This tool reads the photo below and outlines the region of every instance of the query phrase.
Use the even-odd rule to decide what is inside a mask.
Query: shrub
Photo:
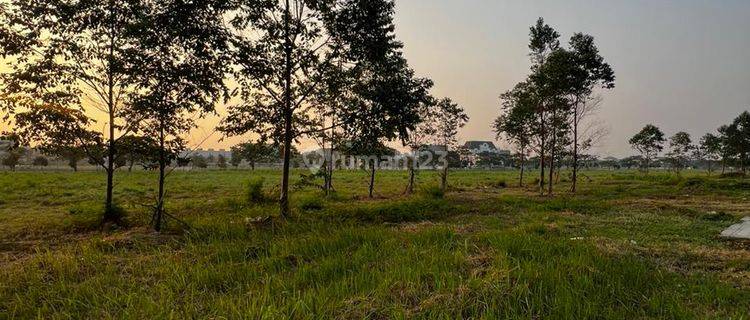
[[[34,158],[32,164],[35,166],[41,166],[45,167],[48,166],[49,162],[48,162],[47,158],[46,158],[42,156],[39,156]]]
[[[438,199],[442,199],[445,195],[445,193],[440,187],[436,186],[429,186],[422,189],[422,191],[423,195],[429,198]]]
[[[702,216],[702,219],[708,221],[722,222],[727,221],[731,221],[736,220],[734,216],[725,212],[712,212]]]
[[[248,183],[246,193],[248,203],[253,204],[257,204],[262,203],[266,201],[266,197],[263,191],[264,179],[260,177],[256,178],[252,178]]]
[[[113,203],[111,207],[109,209],[105,208],[105,212],[109,215],[118,219],[122,219],[126,216],[127,212],[123,207],[115,203]]]

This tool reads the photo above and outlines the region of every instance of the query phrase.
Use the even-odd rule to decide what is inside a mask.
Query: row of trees
[[[332,146],[342,141],[369,154],[385,144],[397,140],[408,146],[434,132],[420,132],[419,124],[434,119],[453,128],[440,127],[442,144],[454,144],[455,130],[467,120],[461,108],[448,100],[435,100],[429,93],[433,82],[416,76],[402,55],[402,44],[394,37],[393,0],[209,0],[193,1],[171,0],[56,0],[42,1],[11,0],[0,4],[0,54],[10,62],[11,72],[2,76],[0,103],[5,119],[11,121],[21,141],[51,155],[66,156],[81,155],[105,170],[107,176],[104,223],[119,223],[121,218],[115,206],[112,192],[118,163],[130,153],[132,164],[139,160],[123,146],[147,140],[148,155],[158,167],[159,175],[153,225],[159,231],[164,217],[165,178],[170,172],[169,164],[186,148],[185,134],[195,127],[195,119],[214,112],[216,103],[228,103],[228,113],[217,129],[227,135],[258,135],[256,146],[272,145],[283,160],[279,202],[280,216],[289,216],[289,178],[293,144],[304,138],[314,138]]]
[[[691,162],[705,163],[710,174],[714,170],[713,163],[721,162],[722,174],[726,172],[727,166],[737,166],[742,174],[746,173],[746,167],[750,160],[750,112],[744,111],[729,124],[721,126],[716,133],[706,133],[695,145],[687,132],[678,132],[667,140],[664,133],[657,127],[651,124],[647,125],[638,133],[629,140],[631,146],[641,154],[641,168],[646,171],[651,167],[653,162],[665,148],[665,145],[668,141],[668,151],[664,158],[672,169],[679,172],[689,166]]]
[[[567,48],[561,45],[559,33],[549,26],[540,18],[530,31],[530,41],[531,73],[527,79],[502,95],[501,115],[494,122],[494,129],[499,138],[503,138],[516,148],[522,167],[519,184],[523,184],[523,170],[526,160],[531,153],[538,156],[540,169],[539,186],[540,195],[545,193],[545,175],[548,168],[547,194],[553,194],[554,171],[562,165],[561,159],[569,154],[572,159],[572,191],[576,192],[579,164],[579,154],[594,144],[604,131],[591,125],[590,117],[597,109],[601,101],[596,94],[598,89],[614,89],[615,75],[610,65],[606,63],[600,54],[592,36],[579,33],[574,34],[570,39]]]

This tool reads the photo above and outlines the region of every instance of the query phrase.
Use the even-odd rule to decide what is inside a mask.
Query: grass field
[[[153,172],[117,173],[116,199],[128,213],[129,228],[101,231],[98,225],[105,180],[100,173],[0,173],[0,318],[344,318],[404,318],[639,319],[643,318],[702,319],[709,318],[750,319],[750,244],[718,239],[719,232],[750,212],[750,180],[707,178],[705,173],[683,173],[681,177],[664,173],[588,172],[576,197],[563,192],[570,186],[564,177],[554,198],[539,197],[530,189],[517,188],[515,172],[453,172],[450,181],[452,188],[443,198],[433,190],[439,178],[429,171],[418,176],[419,194],[402,196],[407,177],[404,172],[380,172],[375,200],[367,199],[367,172],[338,172],[333,182],[338,192],[326,198],[310,187],[293,193],[294,218],[262,225],[249,223],[247,219],[276,213],[275,204],[247,202],[248,180],[265,179],[264,193],[272,194],[279,174],[271,171],[210,171],[172,174],[168,181],[168,211],[191,225],[185,232],[172,221],[166,234],[151,233],[147,226],[156,179]]]

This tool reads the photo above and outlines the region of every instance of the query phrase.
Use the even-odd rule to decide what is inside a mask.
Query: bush
[[[266,197],[263,191],[264,179],[259,177],[260,178],[253,178],[248,181],[246,194],[248,203],[253,204],[257,204],[262,203],[266,201]]]
[[[734,221],[735,219],[736,218],[732,215],[724,212],[712,212],[702,216],[702,219],[708,221],[722,222],[727,221]]]
[[[112,208],[107,209],[105,206],[105,214],[111,216],[116,218],[114,219],[120,220],[124,219],[127,213],[127,211],[121,206],[116,203],[113,203],[111,207]]]
[[[421,190],[423,195],[429,198],[436,199],[442,199],[445,195],[445,193],[440,187],[436,186],[429,186],[427,187],[426,187]]]
[[[40,156],[39,156],[34,158],[32,164],[35,166],[41,166],[45,167],[48,166],[49,162],[46,157]]]

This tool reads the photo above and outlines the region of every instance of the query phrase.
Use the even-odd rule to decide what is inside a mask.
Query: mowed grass
[[[717,234],[749,212],[750,180],[711,178],[700,172],[676,174],[616,171],[586,172],[578,195],[570,195],[566,172],[561,176],[556,197],[538,197],[532,188],[517,188],[516,172],[456,171],[450,177],[451,190],[443,197],[431,190],[439,183],[436,173],[420,172],[417,195],[402,195],[407,179],[405,172],[379,172],[375,200],[367,199],[367,172],[338,172],[334,179],[335,193],[325,198],[316,188],[302,187],[293,192],[294,217],[259,225],[248,220],[276,214],[277,171],[229,171],[176,172],[168,177],[168,212],[191,225],[188,230],[171,220],[166,233],[157,235],[146,228],[157,176],[146,172],[118,172],[116,191],[117,202],[128,212],[128,228],[102,231],[97,224],[102,205],[104,175],[93,172],[65,173],[0,172],[0,318],[176,318],[359,319],[406,318],[633,319],[647,318],[698,319],[713,318],[750,319],[750,256],[748,244],[721,240]],[[248,201],[249,182],[262,179],[267,201]],[[303,171],[294,172],[295,183]]]

